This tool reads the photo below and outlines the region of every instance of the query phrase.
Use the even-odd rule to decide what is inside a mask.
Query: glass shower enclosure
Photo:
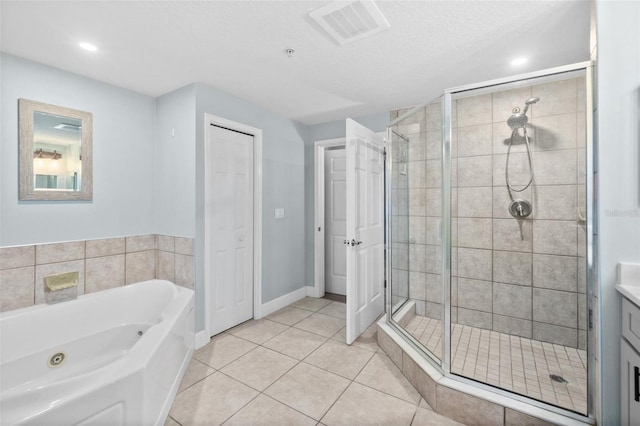
[[[388,240],[392,241],[392,259],[391,263],[392,279],[395,284],[392,288],[390,300],[393,311],[408,301],[409,293],[409,203],[409,174],[408,170],[409,160],[409,139],[397,131],[389,128],[387,136],[387,140],[391,141],[391,161],[392,178],[388,181],[392,184],[391,191],[391,208],[394,213],[391,217],[392,223]]]
[[[392,263],[390,272],[388,322],[446,376],[578,419],[591,413],[589,364],[595,351],[588,313],[596,295],[591,284],[593,259],[593,146],[591,142],[591,63],[586,63],[447,90],[444,95],[421,107],[392,111],[387,140],[391,140],[390,205],[388,220]]]

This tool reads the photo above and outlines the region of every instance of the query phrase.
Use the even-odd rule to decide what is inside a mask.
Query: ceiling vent
[[[341,45],[347,44],[364,38],[390,28],[390,25],[386,19],[372,0],[358,0],[356,1],[341,1],[332,3],[322,7],[310,13],[310,17],[315,21],[330,35]]]

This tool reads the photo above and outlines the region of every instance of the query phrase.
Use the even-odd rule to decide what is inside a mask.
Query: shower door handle
[[[635,366],[634,369],[634,398],[636,402],[640,402],[640,371],[639,367]]]

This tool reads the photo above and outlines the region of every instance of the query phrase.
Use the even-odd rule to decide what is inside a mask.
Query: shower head
[[[531,97],[533,98],[529,98],[526,102],[525,100],[525,107],[523,113],[524,114],[526,114],[529,108],[529,106],[533,104],[538,102],[541,99],[537,97]]]
[[[513,114],[512,114],[507,121],[508,126],[512,128],[512,130],[514,130],[525,127],[526,126],[528,122],[528,118],[526,114],[521,112],[517,112]]]
[[[507,124],[514,130],[525,127],[528,123],[528,119],[527,112],[530,106],[531,105],[538,102],[541,99],[537,97],[532,97],[525,101],[525,105],[524,109],[521,113],[519,108],[514,108],[513,113],[507,121]]]

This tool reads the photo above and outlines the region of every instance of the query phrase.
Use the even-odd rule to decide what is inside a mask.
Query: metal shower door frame
[[[393,152],[393,133],[399,134],[393,130],[393,125],[411,116],[422,108],[440,98],[439,96],[425,104],[415,107],[405,114],[390,122],[386,129],[386,133],[385,144],[386,148],[385,167],[385,235],[385,286],[386,294],[385,315],[387,320],[387,324],[391,327],[406,340],[408,344],[427,357],[440,370],[442,362],[438,356],[442,357],[442,354],[437,355],[432,353],[393,320],[394,309],[392,289],[393,284],[392,275],[392,261],[393,257],[392,242],[392,224],[391,220],[393,211],[392,194],[392,177],[394,157]],[[406,301],[398,306],[399,311],[409,300],[408,296]]]
[[[598,250],[597,219],[597,145],[594,139],[595,129],[594,99],[595,85],[593,60],[584,62],[447,89],[444,94],[414,108],[405,114],[390,122],[387,128],[387,156],[385,170],[385,207],[386,241],[385,245],[386,269],[387,324],[402,336],[411,347],[426,355],[425,359],[444,375],[440,383],[460,390],[474,388],[497,394],[498,398],[505,397],[519,405],[522,403],[580,421],[592,423],[599,415],[599,403],[601,372],[594,357],[602,352],[599,336],[601,328],[600,314],[601,308],[599,281],[599,272],[597,266]],[[594,321],[587,331],[588,376],[587,383],[587,416],[540,401],[451,373],[451,195],[452,191],[451,172],[451,144],[452,138],[451,113],[452,101],[456,94],[472,91],[483,91],[490,92],[497,87],[522,86],[535,79],[541,80],[563,74],[582,71],[585,75],[586,179],[586,248],[588,313],[594,312]],[[391,194],[392,188],[391,181],[393,160],[392,137],[392,126],[407,118],[442,97],[443,110],[442,137],[442,216],[441,225],[442,239],[441,246],[442,264],[441,273],[443,296],[442,336],[444,340],[442,360],[438,359],[392,319],[392,242],[391,221],[392,209]],[[526,405],[521,405],[521,409],[526,409]]]
[[[600,353],[600,341],[597,337],[600,329],[600,309],[597,262],[597,200],[596,196],[597,148],[594,139],[593,69],[595,65],[591,60],[579,63],[452,88],[445,90],[443,101],[442,188],[442,219],[441,224],[442,246],[442,267],[441,271],[444,309],[443,329],[444,345],[444,355],[442,361],[442,370],[446,381],[463,383],[517,400],[569,417],[582,421],[595,419],[597,414],[595,396],[600,394],[600,390],[594,395],[594,387],[599,386],[601,382],[594,356]],[[587,417],[574,412],[496,387],[469,379],[451,372],[451,277],[452,273],[451,256],[451,225],[452,161],[451,154],[452,132],[452,101],[464,92],[490,92],[497,87],[521,86],[530,84],[529,80],[540,79],[584,70],[586,90],[585,94],[586,160],[586,219],[587,306],[589,314],[595,309],[597,313],[598,323],[587,329]]]

